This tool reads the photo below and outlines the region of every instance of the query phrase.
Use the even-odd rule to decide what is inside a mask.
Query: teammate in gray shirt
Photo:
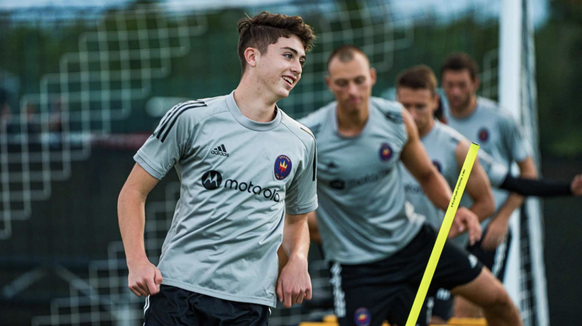
[[[426,223],[423,216],[414,213],[412,206],[406,202],[399,165],[400,160],[419,181],[424,191],[439,208],[445,209],[451,197],[451,191],[446,182],[431,163],[419,139],[418,132],[410,115],[400,104],[372,97],[371,92],[376,76],[366,56],[359,48],[352,46],[341,46],[330,55],[326,83],[335,96],[336,100],[300,121],[313,130],[318,142],[318,196],[320,205],[317,211],[317,219],[326,258],[331,261],[332,283],[334,287],[334,302],[340,325],[380,325],[386,318],[391,324],[404,325],[436,238],[436,231]],[[489,325],[521,325],[519,313],[499,281],[473,257],[469,256],[457,247],[447,242],[433,279],[431,289],[446,288],[466,297],[484,307]],[[458,210],[451,236],[460,232],[459,226],[470,226],[472,239],[478,239],[477,217],[464,207]],[[419,318],[419,325],[426,325],[426,320]]]
[[[478,143],[483,151],[487,152],[497,161],[510,168],[512,164],[517,163],[522,178],[536,178],[537,172],[535,165],[530,155],[531,150],[522,137],[521,132],[517,124],[508,113],[499,108],[497,104],[490,100],[476,96],[476,92],[479,86],[478,69],[476,62],[465,53],[457,53],[450,56],[446,59],[441,68],[442,86],[449,103],[449,110],[444,112],[447,116],[449,125],[473,142]],[[523,203],[523,197],[503,190],[494,189],[493,193],[496,204],[496,211],[494,216],[484,224],[485,229],[482,242],[468,249],[474,254],[492,270],[499,279],[503,280],[511,238],[511,233],[509,229],[509,219],[513,211]],[[478,309],[466,301],[460,300],[458,310],[460,316],[479,316]]]
[[[269,307],[276,307],[277,296],[287,307],[311,298],[311,282],[307,270],[307,253],[309,245],[307,214],[317,208],[316,183],[316,150],[314,137],[309,130],[292,119],[276,106],[277,101],[286,97],[301,77],[306,51],[310,50],[315,37],[310,26],[305,24],[300,17],[264,13],[242,19],[238,22],[239,36],[238,52],[242,69],[242,78],[237,88],[228,95],[177,104],[165,115],[152,135],[134,157],[137,162],[119,196],[119,222],[129,269],[129,288],[136,296],[146,296],[145,325],[224,325],[266,325],[270,314]],[[181,182],[181,192],[170,229],[163,245],[159,265],[155,266],[147,259],[144,248],[144,204],[148,193],[174,166]],[[278,278],[277,251],[281,245],[290,259]]]
[[[420,138],[433,164],[446,180],[450,187],[454,187],[470,145],[469,141],[452,128],[440,122],[434,117],[434,112],[439,108],[439,99],[437,93],[437,80],[432,70],[427,66],[421,65],[406,70],[399,75],[396,82],[397,88],[397,99],[411,114],[419,131]],[[507,167],[495,161],[485,151],[479,151],[478,156],[467,184],[466,193],[462,198],[461,205],[467,207],[477,215],[482,220],[490,216],[494,210],[493,196],[487,178],[489,178],[492,186],[514,191],[524,195],[546,196],[553,195],[582,195],[582,175],[575,177],[571,183],[545,180],[535,180],[514,178],[510,175]],[[412,203],[416,212],[425,216],[430,224],[437,228],[441,226],[444,216],[444,212],[436,207],[426,196],[416,179],[400,164],[407,200]],[[442,289],[435,295],[431,323],[444,325],[451,316],[452,301],[447,290]],[[458,244],[464,247],[466,243],[462,237],[458,237],[452,240],[462,239]]]

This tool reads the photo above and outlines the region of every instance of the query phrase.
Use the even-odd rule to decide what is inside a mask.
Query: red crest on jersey
[[[292,163],[289,157],[285,155],[279,155],[276,160],[275,162],[274,169],[274,173],[277,180],[282,180],[284,179],[290,174],[292,166]]]

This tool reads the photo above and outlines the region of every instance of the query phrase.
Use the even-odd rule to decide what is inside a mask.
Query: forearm
[[[291,218],[287,216],[287,221],[284,228],[284,233],[282,246],[284,251],[289,259],[289,260],[295,257],[301,257],[307,259],[310,244],[309,231],[306,214],[304,218]]]
[[[145,252],[144,239],[145,215],[145,198],[137,192],[129,190],[121,191],[118,201],[118,222],[128,264],[138,261],[147,260],[147,256]]]
[[[524,197],[514,193],[510,193],[507,199],[503,205],[496,214],[495,219],[501,219],[507,221],[508,221],[511,215],[514,210],[521,206],[524,200]]]
[[[431,173],[419,180],[418,180],[424,192],[428,197],[434,205],[441,209],[441,210],[446,211],[448,205],[451,199],[451,190],[444,179],[441,174],[435,171],[435,173]]]
[[[471,207],[468,209],[471,211],[478,217],[480,223],[486,219],[492,215],[492,211],[490,207],[489,203],[482,201],[475,201]]]

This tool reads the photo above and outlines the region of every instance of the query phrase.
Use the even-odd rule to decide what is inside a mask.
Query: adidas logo
[[[221,155],[227,157],[229,157],[229,155],[224,145],[225,144],[221,144],[221,145],[215,148],[211,151],[211,154],[217,155]]]

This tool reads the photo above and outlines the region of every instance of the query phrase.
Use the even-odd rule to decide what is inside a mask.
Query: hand
[[[284,307],[289,308],[295,303],[300,304],[302,303],[304,299],[311,300],[312,296],[312,289],[310,275],[309,277],[307,266],[307,258],[303,257],[294,256],[290,258],[288,262],[282,270],[277,283],[277,288],[276,292],[280,302],[284,302]]]
[[[147,260],[136,262],[137,263],[128,264],[129,271],[128,282],[128,287],[135,295],[139,297],[143,296],[154,295],[160,291],[160,285],[163,279],[161,273],[157,267],[152,264]]]
[[[488,227],[487,231],[481,244],[482,249],[486,251],[494,251],[504,240],[507,234],[508,228],[508,219],[496,217],[490,223]]]
[[[482,232],[481,226],[478,217],[472,212],[464,207],[459,207],[456,214],[448,237],[453,238],[459,235],[467,230],[469,231],[469,241],[471,245],[480,240]]]
[[[571,190],[574,196],[582,196],[582,174],[578,174],[580,175],[575,176],[572,181],[571,184]]]

